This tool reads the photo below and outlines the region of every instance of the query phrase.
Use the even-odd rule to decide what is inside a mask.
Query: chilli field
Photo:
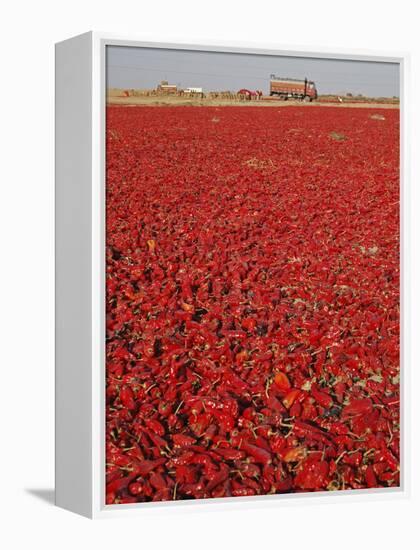
[[[106,401],[107,504],[399,486],[399,110],[311,106],[265,107],[135,107],[109,106],[107,110],[106,255],[107,282]]]

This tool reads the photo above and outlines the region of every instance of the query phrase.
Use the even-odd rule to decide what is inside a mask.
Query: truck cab
[[[312,81],[308,81],[307,83],[307,87],[306,94],[309,98],[310,101],[315,100],[316,100],[318,96],[316,87],[314,82]]]

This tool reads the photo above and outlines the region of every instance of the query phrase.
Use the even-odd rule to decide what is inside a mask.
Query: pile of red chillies
[[[399,486],[399,110],[328,107],[114,107],[107,109],[106,275],[106,503],[111,504]]]

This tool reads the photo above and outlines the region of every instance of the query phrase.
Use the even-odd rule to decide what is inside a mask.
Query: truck
[[[317,90],[314,82],[305,78],[304,80],[298,79],[278,77],[272,73],[270,76],[270,96],[277,96],[283,100],[292,99],[297,99],[305,101],[312,101],[318,97]]]
[[[169,82],[163,79],[157,87],[157,92],[163,94],[176,94],[177,92],[177,86],[173,84],[169,84]]]

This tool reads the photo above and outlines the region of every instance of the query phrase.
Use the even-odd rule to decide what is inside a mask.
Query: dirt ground
[[[132,96],[126,97],[114,90],[107,94],[107,103],[112,105],[133,106],[139,105],[154,106],[224,106],[257,107],[255,106],[285,107],[295,105],[303,106],[308,108],[318,106],[350,108],[349,107],[384,109],[399,109],[399,104],[391,103],[382,103],[368,102],[364,103],[358,102],[335,103],[323,102],[306,102],[291,100],[286,101],[269,98],[256,101],[240,101],[228,99],[196,98],[192,99],[176,96]]]

